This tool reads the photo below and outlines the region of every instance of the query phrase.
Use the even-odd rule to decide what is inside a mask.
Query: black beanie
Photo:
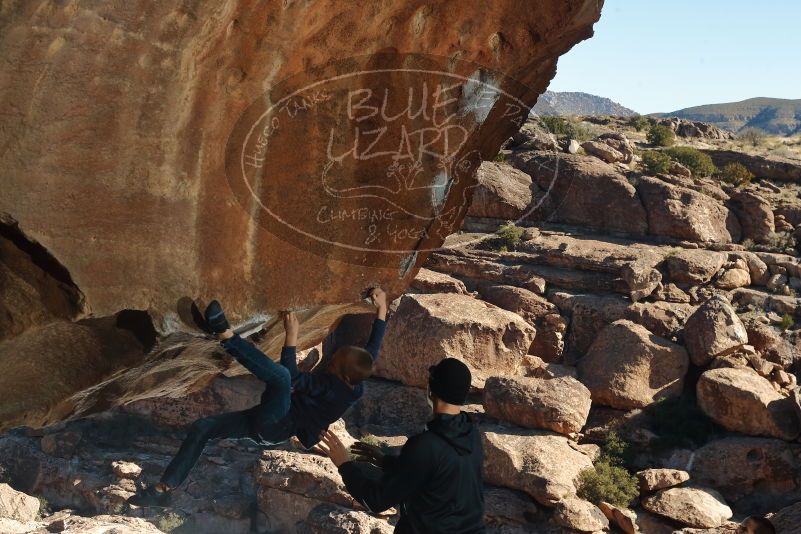
[[[429,367],[429,389],[436,397],[450,404],[457,405],[461,405],[465,404],[471,383],[471,373],[468,367],[462,362],[454,358],[449,357],[442,360],[436,365]]]

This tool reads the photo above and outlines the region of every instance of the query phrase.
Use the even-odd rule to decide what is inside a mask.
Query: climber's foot
[[[156,486],[149,486],[146,488],[141,490],[136,494],[130,497],[127,501],[128,504],[140,507],[167,507],[171,502],[171,495],[169,491],[162,491]]]
[[[212,300],[207,307],[204,314],[204,318],[211,333],[218,334],[222,334],[230,330],[230,325],[226,318],[221,305],[217,300]]]

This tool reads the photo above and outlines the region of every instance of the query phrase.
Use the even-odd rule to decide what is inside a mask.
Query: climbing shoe
[[[231,328],[225,316],[221,304],[216,300],[212,300],[208,305],[204,313],[204,318],[209,329],[212,333],[219,334]]]
[[[171,502],[171,494],[166,491],[158,491],[155,486],[150,486],[141,490],[136,494],[130,497],[127,501],[128,504],[140,507],[167,507]]]

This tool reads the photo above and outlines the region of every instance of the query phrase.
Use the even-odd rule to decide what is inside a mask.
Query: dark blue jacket
[[[297,367],[295,347],[283,347],[281,355],[280,363],[289,370],[293,388],[289,415],[293,423],[296,436],[307,449],[313,446],[319,441],[319,436],[331,424],[341,417],[349,407],[363,395],[363,384],[359,383],[352,389],[339,378],[329,373],[308,373],[300,372]],[[386,328],[386,321],[375,318],[369,339],[365,348],[376,361]]]

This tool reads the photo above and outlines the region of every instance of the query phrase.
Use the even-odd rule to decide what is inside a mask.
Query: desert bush
[[[777,147],[770,150],[771,155],[775,156],[784,157],[790,157],[794,155],[794,153],[787,145],[783,145]]]
[[[643,130],[649,127],[649,123],[648,119],[638,114],[635,114],[628,118],[627,124],[632,127],[638,132]]]
[[[539,119],[542,124],[549,132],[557,136],[564,135],[565,130],[567,121],[563,118],[558,116],[540,116]]]
[[[569,123],[566,137],[577,140],[579,142],[585,142],[597,137],[598,133],[595,129],[581,123],[576,121]]]
[[[578,481],[578,495],[584,499],[597,505],[601,502],[606,502],[622,507],[628,507],[639,495],[637,480],[623,467],[612,465],[605,461],[600,460],[595,463],[594,468],[585,470],[580,473]]]
[[[607,435],[604,443],[601,449],[601,456],[612,465],[624,466],[629,464],[633,458],[634,452],[630,445],[615,431],[610,431]]]
[[[782,331],[785,331],[789,329],[794,325],[794,321],[793,317],[789,314],[784,314],[781,319],[779,326]]]
[[[796,244],[795,239],[792,234],[785,232],[774,232],[766,238],[765,243],[768,247],[784,250],[790,248],[794,248]]]
[[[653,150],[643,152],[642,157],[642,164],[646,172],[650,174],[668,173],[671,166],[671,158],[666,154],[661,151]]]
[[[524,229],[515,225],[513,222],[510,221],[500,227],[496,234],[502,245],[506,247],[509,250],[516,250],[520,245],[524,231]]]
[[[598,504],[603,501],[622,507],[628,507],[639,495],[638,485],[636,479],[624,466],[631,455],[631,450],[628,444],[615,432],[610,432],[602,448],[602,453],[592,469],[586,469],[580,473],[578,483],[578,495],[594,504]]]
[[[489,250],[493,250],[499,252],[505,252],[517,250],[522,241],[522,237],[524,233],[524,228],[518,227],[511,221],[507,221],[507,223],[501,226],[496,233],[487,237],[480,242],[480,247]]]
[[[761,145],[764,141],[766,136],[764,132],[758,129],[754,128],[748,128],[739,134],[738,138],[746,143],[750,144],[755,147]]]
[[[555,116],[544,116],[539,119],[550,132],[560,138],[574,139],[580,142],[588,141],[596,136],[596,132],[591,128],[572,118],[567,118]]]
[[[718,171],[710,156],[692,147],[680,146],[665,149],[666,154],[672,159],[690,169],[694,176],[710,176]]]
[[[504,162],[506,157],[505,153],[501,151],[499,151],[495,156],[493,159],[496,162]]]
[[[646,137],[649,144],[656,146],[660,146],[667,147],[672,146],[675,142],[675,134],[669,127],[662,125],[653,125],[649,130]]]
[[[746,186],[750,183],[754,176],[745,166],[737,162],[733,162],[725,165],[720,171],[720,179],[737,187]]]

